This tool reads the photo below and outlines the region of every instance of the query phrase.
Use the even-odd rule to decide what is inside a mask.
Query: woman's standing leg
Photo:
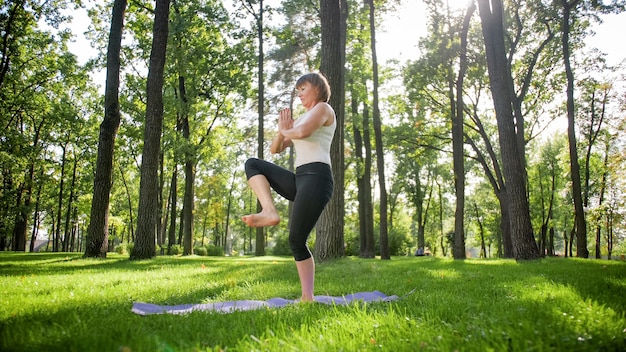
[[[312,164],[298,169],[296,173],[297,192],[294,202],[290,223],[289,243],[293,253],[301,284],[302,295],[301,301],[312,301],[314,297],[315,262],[306,243],[308,238],[324,208],[332,195],[333,183],[330,167],[324,164]]]
[[[315,270],[315,266],[314,257],[309,258],[301,261],[296,261],[296,265],[301,285],[301,301],[313,301],[314,297],[314,288]]]

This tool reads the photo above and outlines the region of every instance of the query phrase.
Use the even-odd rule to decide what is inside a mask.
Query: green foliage
[[[172,245],[169,250],[169,253],[167,254],[174,255],[179,255],[183,253],[183,249],[181,245],[175,244],[177,245]]]
[[[287,235],[279,235],[274,237],[274,245],[271,249],[271,254],[274,255],[285,255],[287,256],[292,254],[289,244],[288,237]]]
[[[206,246],[207,254],[209,256],[223,257],[225,253],[224,254],[224,250],[222,247],[211,245]]]
[[[203,256],[207,256],[208,255],[208,251],[206,247],[194,247],[193,251],[195,255]]]
[[[129,261],[127,257],[113,254],[106,259],[81,259],[79,254],[0,254],[0,293],[4,303],[0,307],[0,349],[4,351],[40,350],[141,351],[195,351],[310,350],[312,346],[321,351],[412,351],[416,350],[449,351],[526,351],[530,350],[553,351],[617,351],[626,349],[626,304],[623,298],[623,288],[626,283],[626,262],[554,258],[525,262],[506,260],[472,260],[456,261],[436,258],[394,257],[388,261],[348,258],[317,265],[316,294],[338,296],[357,292],[378,290],[388,295],[399,295],[398,301],[350,305],[298,304],[284,307],[223,314],[196,312],[183,315],[137,316],[130,311],[133,302],[146,302],[164,305],[217,302],[248,299],[265,300],[275,297],[294,299],[301,294],[292,258],[280,257],[249,258],[163,257],[142,261]]]
[[[127,245],[126,243],[122,243],[115,246],[114,250],[116,253],[121,255],[130,253],[127,249]]]

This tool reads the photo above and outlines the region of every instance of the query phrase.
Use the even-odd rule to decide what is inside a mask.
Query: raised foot
[[[274,226],[280,223],[280,218],[277,214],[267,213],[263,212],[255,214],[247,215],[242,217],[242,221],[251,227],[263,227]]]

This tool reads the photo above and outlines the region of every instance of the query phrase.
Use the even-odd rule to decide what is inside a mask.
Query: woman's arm
[[[273,140],[270,146],[270,152],[274,154],[277,154],[282,152],[290,146],[292,145],[292,143],[291,139],[287,138],[280,132],[278,132],[276,136]]]
[[[294,126],[291,114],[285,114],[281,113],[279,119],[279,131],[285,138],[294,139],[301,139],[309,137],[316,131],[323,126],[332,124],[335,117],[331,107],[326,103],[319,103],[309,111],[309,116],[301,123],[296,126]]]
[[[270,152],[274,154],[280,153],[292,145],[291,138],[285,136],[281,131],[281,126],[288,126],[293,125],[293,120],[291,117],[291,113],[290,109],[286,108],[279,111],[279,116],[277,124],[278,126],[278,131],[276,136],[273,140],[270,146]]]

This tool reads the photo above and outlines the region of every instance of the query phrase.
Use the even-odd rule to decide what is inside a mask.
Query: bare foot
[[[274,226],[280,223],[280,218],[277,213],[271,212],[261,211],[260,213],[243,216],[242,219],[248,226],[253,227],[261,227]]]

